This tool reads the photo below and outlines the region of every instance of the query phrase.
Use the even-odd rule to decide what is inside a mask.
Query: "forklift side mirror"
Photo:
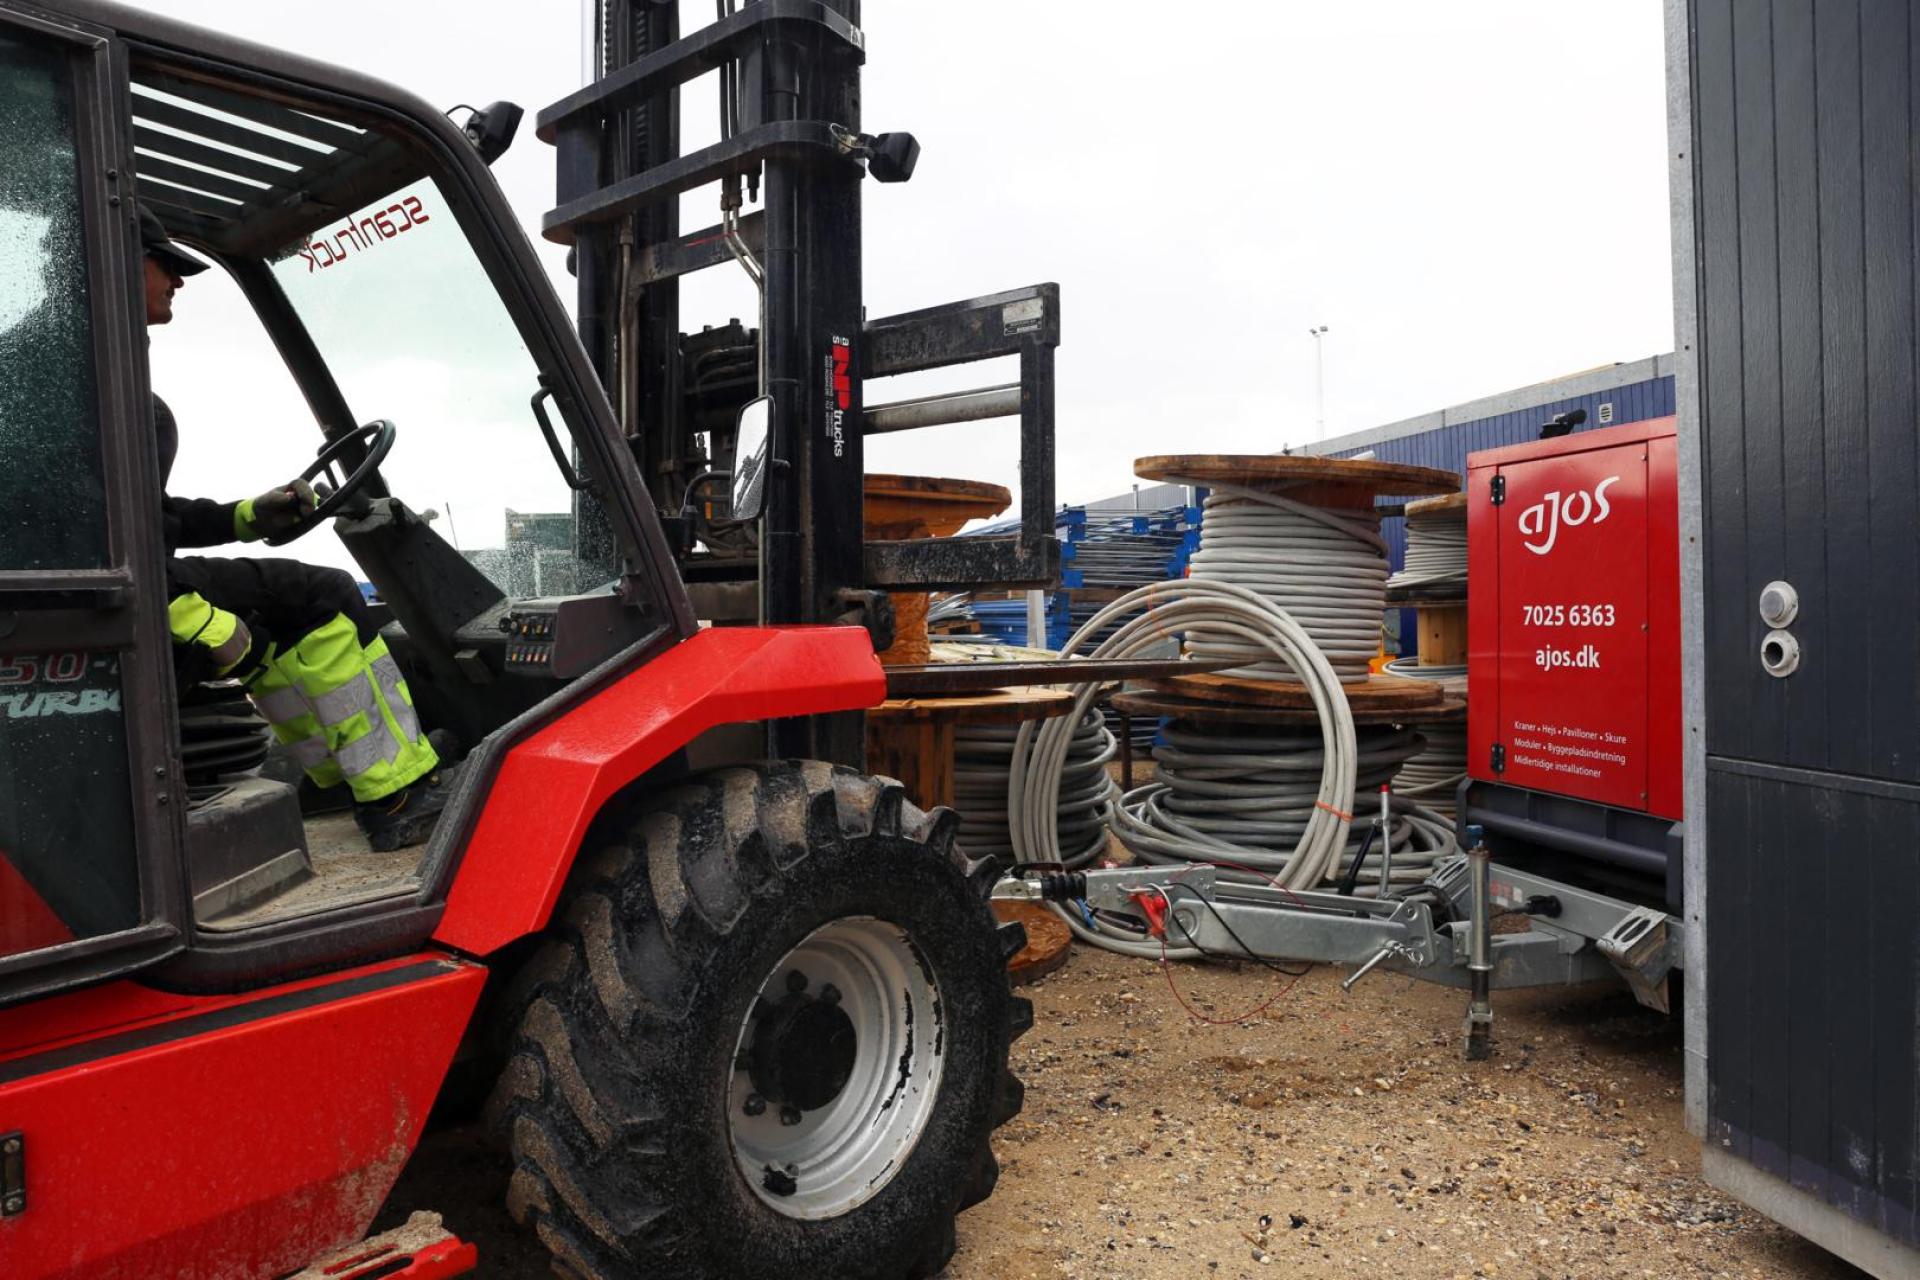
[[[482,109],[473,111],[463,126],[463,131],[484,162],[490,166],[509,149],[523,115],[522,107],[507,101],[497,101]]]
[[[773,402],[771,397],[762,396],[744,405],[738,417],[734,465],[731,470],[731,519],[746,521],[758,519],[764,506],[770,447],[770,431]]]

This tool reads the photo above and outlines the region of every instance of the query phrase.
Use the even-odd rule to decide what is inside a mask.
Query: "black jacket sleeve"
[[[209,499],[190,499],[163,495],[162,504],[164,546],[169,554],[178,549],[217,546],[239,541],[234,528],[235,503],[222,503]],[[152,401],[163,489],[167,482],[177,450],[178,440],[177,423],[170,409],[156,394]]]
[[[217,546],[239,541],[234,526],[236,503],[220,503],[210,499],[189,499],[166,496],[162,501],[164,543],[169,554],[177,549]]]

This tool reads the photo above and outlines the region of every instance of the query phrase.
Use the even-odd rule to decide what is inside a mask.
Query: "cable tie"
[[[1315,807],[1330,812],[1343,821],[1351,823],[1354,819],[1353,814],[1342,811],[1330,804],[1316,799]]]

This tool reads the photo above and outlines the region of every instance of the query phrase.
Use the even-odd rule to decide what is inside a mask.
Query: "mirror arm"
[[[700,489],[711,482],[731,480],[731,472],[727,470],[707,470],[697,474],[688,484],[684,492],[682,505],[679,513],[682,520],[690,517],[696,504],[696,496]]]

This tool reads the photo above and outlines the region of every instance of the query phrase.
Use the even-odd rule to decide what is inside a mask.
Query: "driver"
[[[358,584],[345,572],[288,559],[179,557],[176,550],[246,542],[291,531],[316,508],[316,494],[305,481],[295,481],[236,504],[165,496],[162,505],[170,603],[168,611],[180,684],[218,677],[242,680],[254,706],[318,787],[350,786],[356,821],[375,850],[395,850],[425,840],[447,799],[447,780],[415,714],[408,685],[379,635]],[[139,221],[144,254],[146,320],[149,326],[170,323],[174,293],[207,266],[172,243],[158,217],[141,207]],[[170,408],[156,394],[152,400],[163,490],[178,451],[178,429]]]

